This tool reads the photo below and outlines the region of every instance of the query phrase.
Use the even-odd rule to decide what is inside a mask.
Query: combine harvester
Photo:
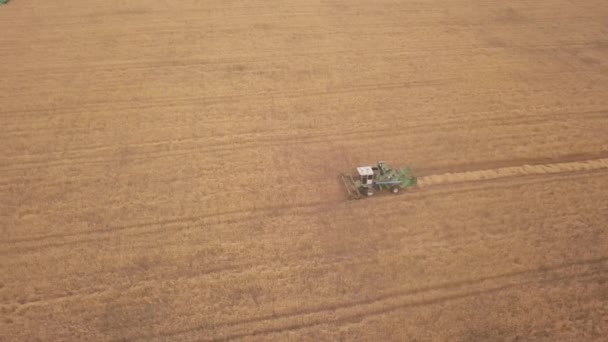
[[[350,199],[359,199],[365,196],[372,196],[376,191],[389,190],[396,195],[402,189],[415,186],[417,183],[417,177],[414,176],[410,168],[394,169],[389,168],[383,161],[379,161],[376,166],[362,166],[356,168],[358,174],[354,177],[349,174],[341,174],[340,177],[345,186]]]
[[[521,165],[498,168],[450,173],[430,175],[419,177],[414,176],[410,168],[396,169],[391,169],[381,161],[375,166],[368,166],[356,167],[357,175],[341,174],[340,177],[345,186],[350,199],[359,199],[365,196],[371,196],[377,191],[389,189],[394,193],[399,193],[400,190],[415,186],[421,188],[458,183],[487,181],[505,178],[514,178],[523,176],[560,174],[570,172],[588,172],[598,170],[608,169],[608,158],[600,158],[568,162],[527,165]]]

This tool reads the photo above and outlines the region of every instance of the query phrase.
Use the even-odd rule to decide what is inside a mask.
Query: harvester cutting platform
[[[379,161],[376,166],[361,166],[356,168],[357,172],[356,176],[348,174],[342,174],[340,177],[345,186],[350,199],[359,199],[365,196],[372,196],[376,191],[389,190],[396,195],[400,190],[415,186],[417,182],[417,178],[413,174],[410,168],[394,169],[389,168],[384,162]]]

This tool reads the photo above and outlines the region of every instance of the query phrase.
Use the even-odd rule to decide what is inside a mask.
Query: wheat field
[[[606,1],[392,0],[193,0],[73,1],[13,0],[0,7],[0,341],[604,341],[608,333],[608,8]],[[350,202],[337,175],[380,160],[395,166],[410,166],[419,177],[419,187],[398,195],[387,194]]]

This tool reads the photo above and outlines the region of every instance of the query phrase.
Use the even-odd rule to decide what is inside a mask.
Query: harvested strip
[[[508,167],[493,169],[455,173],[449,173],[419,177],[418,181],[418,185],[422,187],[443,184],[478,181],[520,176],[550,174],[567,172],[588,171],[608,168],[608,158],[583,161],[533,165],[528,165]]]

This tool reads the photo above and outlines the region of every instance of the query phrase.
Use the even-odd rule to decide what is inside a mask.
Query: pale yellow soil
[[[608,3],[603,0],[574,1],[384,0],[124,1],[13,0],[0,9],[0,341],[219,341],[237,339],[252,341],[604,341],[608,331]],[[381,159],[394,166],[411,166],[420,176],[420,187],[406,193],[348,202],[337,174]]]

